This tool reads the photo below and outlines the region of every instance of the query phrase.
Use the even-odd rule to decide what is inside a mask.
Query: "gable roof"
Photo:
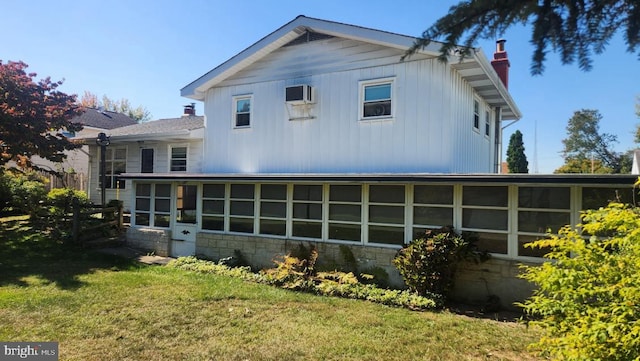
[[[307,17],[301,15],[263,38],[181,89],[181,95],[190,98],[198,100],[204,100],[206,91],[272,52],[294,40],[306,32],[311,32],[360,41],[398,49],[406,50],[412,46],[417,38],[404,35],[336,22]],[[495,71],[480,49],[474,49],[472,56],[461,61],[451,58],[452,65],[475,90],[493,106],[502,108],[502,119],[519,119],[521,114],[514,101]],[[417,52],[435,57],[439,55],[440,42],[432,42],[427,46]]]
[[[133,139],[168,138],[183,138],[191,134],[192,131],[204,128],[204,116],[184,116],[179,118],[173,118],[150,121],[124,127],[114,129],[107,134],[113,140],[125,140],[129,138]]]
[[[71,119],[71,123],[81,124],[86,127],[91,127],[109,130],[121,127],[137,124],[137,121],[124,114],[110,111],[103,111],[92,108],[85,108],[85,112],[82,114]]]

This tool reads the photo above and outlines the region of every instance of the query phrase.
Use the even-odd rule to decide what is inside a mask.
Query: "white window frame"
[[[474,130],[478,132],[480,131],[480,120],[481,108],[479,99],[475,98],[473,100],[473,112],[472,125]]]
[[[253,121],[253,111],[254,105],[253,94],[246,94],[244,95],[237,95],[232,97],[232,127],[236,129],[240,129],[251,128]],[[248,99],[250,104],[248,112],[237,112],[237,105],[238,101],[247,100]],[[249,113],[249,124],[245,125],[238,125],[237,116],[239,114],[246,114]]]
[[[187,144],[171,144],[168,148],[168,168],[169,172],[187,172],[189,168],[189,145]],[[172,164],[174,160],[173,155],[173,149],[176,148],[185,148],[186,150],[185,159],[185,169],[183,170],[172,170]],[[176,158],[176,160],[181,160],[180,158]]]
[[[125,170],[123,173],[127,173],[128,153],[128,147],[124,146],[117,147],[106,147],[105,152],[105,179],[109,178],[109,186],[105,186],[105,189],[126,189],[126,182],[123,182],[123,187],[119,187],[116,179],[120,173],[116,174],[114,172],[114,163],[120,162],[124,162],[124,166]],[[122,159],[116,159],[115,157],[117,150],[125,150],[125,157]],[[101,171],[99,163],[98,175],[100,176]],[[99,177],[98,183],[100,188],[101,177]],[[109,153],[111,157],[106,157]]]
[[[395,88],[395,77],[386,77],[377,79],[365,80],[359,81],[359,88],[358,119],[362,121],[391,120],[395,118],[395,111],[397,100]],[[365,117],[364,113],[365,99],[365,91],[366,87],[380,85],[384,85],[389,83],[390,87],[390,96],[389,100],[391,105],[390,113],[389,115],[373,116],[369,116]]]
[[[155,147],[142,147],[144,148],[140,148],[140,171],[142,174],[142,169],[143,159],[142,155],[143,151],[149,149],[153,151],[152,166],[152,172],[148,173],[156,173],[157,150]]]
[[[133,185],[134,199],[134,203],[132,211],[132,227],[142,228],[146,227],[150,228],[167,229],[171,229],[172,219],[172,214],[171,210],[173,207],[173,186],[169,183],[141,182]],[[156,210],[155,204],[156,199],[160,199],[169,200],[170,207],[168,212]],[[169,215],[170,221],[168,226],[157,226],[155,223],[155,215]],[[139,196],[136,191],[137,184],[146,184],[150,186],[150,196]],[[169,196],[157,196],[156,191],[157,185],[170,185],[170,191]],[[149,210],[138,210],[135,203],[138,198],[149,199]],[[149,218],[149,225],[141,225],[137,224],[137,214],[147,214]]]
[[[487,107],[487,109],[485,109],[485,127],[484,134],[486,138],[490,138],[491,130],[491,118],[490,111]]]

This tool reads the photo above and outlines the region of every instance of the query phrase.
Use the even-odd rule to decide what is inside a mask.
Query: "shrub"
[[[8,182],[11,199],[9,205],[15,211],[37,217],[42,209],[42,204],[46,197],[45,179],[35,173],[26,173],[18,171],[12,171],[7,174],[10,174]]]
[[[549,258],[554,261],[534,266],[526,266],[522,277],[538,286],[531,297],[520,305],[528,315],[533,317],[529,324],[541,327],[544,333],[534,347],[555,359],[568,360],[636,360],[640,358],[640,281],[640,209],[613,203],[606,208],[584,212],[582,216],[582,233],[567,226],[548,238],[530,243],[528,247],[550,248]]]
[[[49,208],[49,214],[55,217],[63,217],[73,212],[73,200],[77,198],[79,207],[89,207],[90,202],[85,192],[68,188],[55,188],[48,192],[46,199],[46,203]]]
[[[429,230],[415,239],[407,246],[400,250],[393,260],[394,264],[399,271],[409,289],[422,295],[429,294],[437,294],[448,297],[453,284],[456,267],[459,262],[465,260],[485,260],[488,254],[478,252],[474,242],[465,240],[448,226],[437,230]]]
[[[210,261],[200,260],[194,257],[181,257],[171,262],[166,266],[185,270],[241,278],[248,281],[270,284],[284,288],[313,293],[321,295],[367,300],[373,302],[416,310],[427,310],[442,307],[442,298],[436,295],[422,296],[407,290],[395,290],[381,289],[371,284],[363,284],[351,273],[333,271],[329,272],[317,272],[312,277],[309,273],[305,273],[304,261],[289,255],[276,262],[277,268],[265,270],[258,274],[252,273],[249,267],[241,267],[233,268],[220,263]]]

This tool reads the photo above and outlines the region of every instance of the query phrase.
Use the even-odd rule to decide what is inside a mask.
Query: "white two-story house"
[[[434,43],[405,60],[400,60],[415,38],[357,26],[299,16],[181,89],[182,95],[204,103],[204,128],[201,168],[198,172],[127,173],[121,176],[131,182],[132,226],[128,234],[129,243],[173,256],[193,254],[215,259],[233,255],[237,249],[256,266],[271,266],[271,260],[302,243],[314,242],[324,260],[340,263],[339,245],[349,245],[361,265],[383,267],[397,284],[402,282],[391,262],[398,249],[427,228],[449,226],[479,238],[479,246],[493,255],[493,260],[478,266],[470,266],[459,276],[458,293],[461,298],[478,300],[497,294],[505,305],[524,297],[531,287],[516,277],[519,262],[539,262],[544,252],[523,247],[526,243],[566,224],[577,224],[580,209],[606,204],[618,189],[630,194],[633,177],[613,176],[500,175],[502,127],[522,116],[507,89],[509,60],[501,40],[491,61],[477,48],[464,60],[453,52],[445,64],[437,59],[440,44]]]

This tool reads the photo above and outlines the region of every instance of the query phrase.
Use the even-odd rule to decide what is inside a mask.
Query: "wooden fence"
[[[87,175],[83,173],[62,173],[58,176],[53,174],[42,171],[43,172],[38,172],[41,176],[48,180],[45,184],[47,191],[57,188],[69,188],[83,191],[87,192],[88,188],[88,182]]]
[[[118,234],[123,230],[123,212],[122,203],[114,207],[99,207],[89,208],[81,207],[76,199],[74,199],[71,231],[72,241],[76,244],[83,244],[87,241],[100,238],[105,238],[111,229],[115,229]],[[101,217],[96,217],[99,213]]]

